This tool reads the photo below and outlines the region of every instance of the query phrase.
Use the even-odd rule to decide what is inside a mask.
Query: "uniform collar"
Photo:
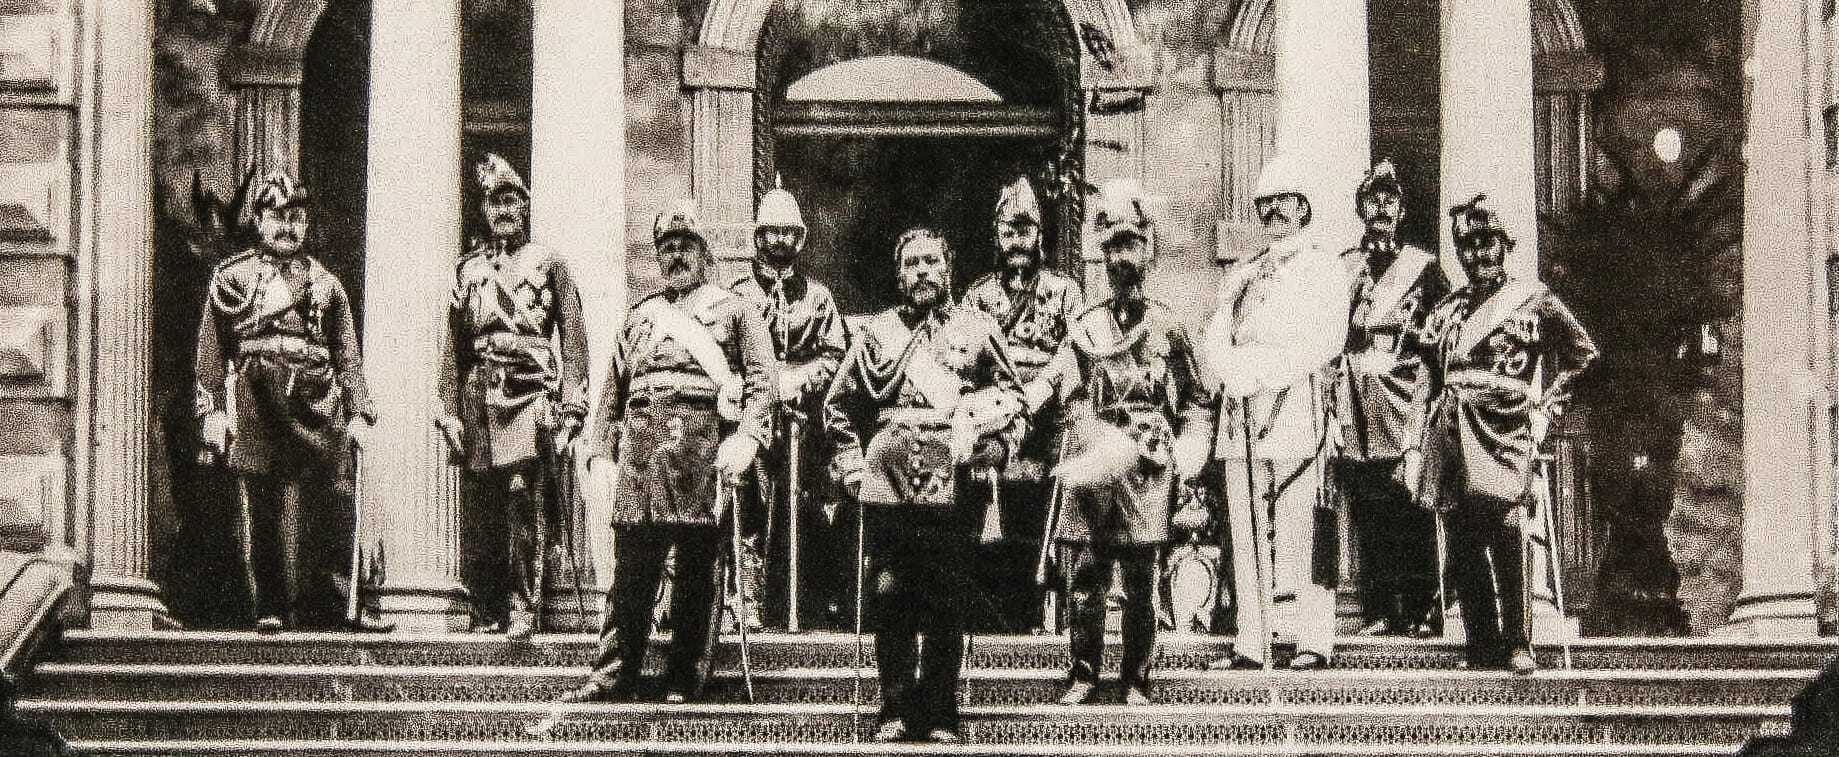
[[[756,261],[752,265],[753,274],[756,282],[762,291],[770,296],[777,290],[781,292],[786,300],[791,301],[803,298],[808,289],[808,278],[792,267],[780,271]]]

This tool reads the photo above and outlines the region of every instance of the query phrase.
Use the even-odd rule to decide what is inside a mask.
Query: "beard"
[[[762,261],[775,268],[788,268],[795,262],[798,251],[795,247],[788,245],[774,244],[760,248],[760,257]]]
[[[943,287],[939,284],[930,280],[923,280],[905,287],[904,296],[908,304],[916,308],[927,309],[934,307],[942,301]]]
[[[1106,264],[1106,272],[1113,290],[1120,293],[1140,287],[1144,280],[1144,274],[1141,268],[1132,261],[1113,261]]]
[[[1026,278],[1032,276],[1039,267],[1040,263],[1040,256],[1038,251],[1021,248],[1004,249],[1003,262],[1003,272],[1006,279]]]
[[[685,256],[679,256],[665,262],[661,269],[665,282],[666,287],[674,290],[683,291],[694,287],[703,283],[705,269]]]
[[[514,213],[505,213],[490,217],[487,222],[492,235],[496,238],[510,240],[521,239],[526,232],[527,226],[522,217]]]

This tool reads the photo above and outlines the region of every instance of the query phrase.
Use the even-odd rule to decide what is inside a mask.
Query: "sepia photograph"
[[[1831,757],[1839,751],[1839,4],[1832,0],[0,0],[0,756],[437,757],[516,755],[1071,755],[1075,757]]]

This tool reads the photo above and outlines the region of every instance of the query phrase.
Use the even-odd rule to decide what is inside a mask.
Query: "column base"
[[[1818,634],[1817,614],[1813,593],[1775,594],[1739,597],[1736,608],[1727,623],[1712,632],[1712,636],[1725,637],[1776,638],[1815,638]]]
[[[463,632],[467,630],[470,620],[470,606],[466,594],[457,582],[444,581],[409,585],[385,585],[378,590],[380,613],[384,621],[395,623],[398,632],[429,633]]]
[[[124,631],[171,630],[182,628],[182,624],[175,620],[161,598],[159,587],[150,580],[138,577],[117,575],[96,575],[90,581],[90,627],[99,630]]]

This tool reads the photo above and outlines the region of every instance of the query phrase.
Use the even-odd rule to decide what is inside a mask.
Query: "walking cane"
[[[1448,538],[1443,511],[1433,511],[1436,566],[1436,578],[1437,616],[1441,621],[1443,636],[1447,638],[1449,625],[1448,613],[1449,601],[1447,592],[1448,548]]]
[[[787,631],[793,633],[801,632],[799,604],[800,581],[800,563],[801,455],[802,421],[794,413],[789,424],[787,510],[788,514],[787,543],[788,548],[787,583]]]
[[[348,623],[356,625],[360,618],[360,591],[362,563],[361,555],[363,542],[362,534],[363,472],[363,449],[353,444],[352,449],[353,467],[352,544],[350,555],[350,566],[345,618]]]
[[[1250,509],[1252,530],[1251,545],[1254,550],[1254,571],[1257,582],[1256,598],[1259,604],[1261,635],[1262,664],[1265,671],[1270,671],[1274,668],[1271,620],[1272,614],[1271,573],[1274,568],[1267,569],[1267,546],[1265,542],[1267,531],[1264,521],[1265,508],[1257,495],[1253,454],[1253,442],[1250,397],[1240,400],[1241,429],[1245,454],[1247,505]]]
[[[747,625],[747,600],[744,573],[741,563],[742,549],[742,540],[738,509],[729,507],[734,498],[727,481],[718,480],[716,491],[718,509],[728,512],[732,526],[730,531],[731,561],[734,572],[735,602],[733,611],[740,637],[741,668],[748,701],[753,703],[755,696],[749,651],[750,645]]]

